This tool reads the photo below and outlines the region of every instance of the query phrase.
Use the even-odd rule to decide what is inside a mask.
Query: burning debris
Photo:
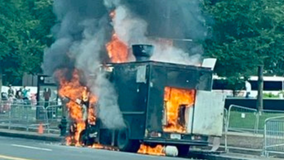
[[[70,137],[67,137],[67,144],[72,145],[81,146],[80,141],[80,133],[86,128],[86,124],[95,124],[96,119],[95,114],[95,109],[94,105],[96,104],[97,100],[97,98],[92,94],[88,90],[88,88],[81,84],[80,80],[79,71],[75,69],[72,75],[73,75],[71,80],[67,80],[64,76],[64,71],[67,71],[65,70],[58,70],[55,76],[59,79],[60,83],[59,91],[59,95],[69,101],[66,105],[70,118],[73,122],[71,123],[70,132],[71,133]]]
[[[154,147],[142,144],[141,143],[140,150],[139,148],[138,153],[143,154],[156,155],[160,156],[164,156],[166,155],[164,146],[160,145],[154,146]]]
[[[118,39],[117,35],[114,33],[112,37],[111,42],[108,43],[106,47],[107,47],[108,54],[110,59],[111,59],[111,62],[117,63],[121,63],[129,61],[128,60],[128,49],[127,45],[126,45]]]
[[[167,87],[165,89],[164,102],[165,100],[165,120],[164,131],[167,132],[172,132],[185,133],[186,131],[186,126],[185,128],[186,121],[184,117],[185,117],[185,110],[190,107],[193,107],[195,98],[195,90],[187,90],[175,88]]]
[[[176,63],[190,65],[195,65],[200,63],[200,58],[202,53],[202,49],[192,52],[193,56],[187,52],[180,48],[175,47],[173,39],[162,36],[160,37],[148,35],[148,27],[153,28],[152,21],[140,15],[138,10],[133,10],[133,2],[129,0],[84,0],[80,1],[74,0],[54,0],[54,10],[59,22],[53,29],[56,39],[53,45],[45,51],[43,68],[46,74],[50,75],[54,75],[58,82],[60,98],[69,99],[66,105],[70,121],[70,135],[66,139],[68,145],[85,146],[95,148],[115,150],[111,147],[107,147],[103,144],[97,143],[100,135],[96,128],[102,127],[106,131],[105,135],[115,143],[113,139],[118,135],[125,134],[130,134],[125,129],[129,124],[125,122],[118,100],[117,90],[112,83],[113,67],[105,67],[101,64],[113,63],[115,64],[122,63],[133,62],[135,57],[137,61],[151,60],[154,61]],[[186,133],[186,110],[194,105],[196,93],[195,89],[180,89],[172,87],[165,87],[164,92],[164,115],[163,131],[169,133]],[[129,144],[138,144],[139,153],[161,155],[165,155],[164,146],[158,145],[153,148],[139,143],[135,140],[131,139]],[[180,11],[182,15],[190,9],[192,4],[188,3],[183,0],[177,1],[167,1],[165,6],[175,5]],[[156,9],[151,7],[151,3],[157,3],[158,2],[145,1],[152,10]],[[165,30],[171,23],[163,26],[158,29]],[[130,146],[119,146],[126,150]],[[138,87],[136,93],[143,89]],[[141,74],[147,72],[142,69]],[[132,47],[133,53],[129,52]],[[147,45],[136,45],[138,44],[149,44]],[[179,19],[182,22],[186,19]],[[141,124],[141,128],[146,127]],[[148,83],[142,80],[143,83]]]

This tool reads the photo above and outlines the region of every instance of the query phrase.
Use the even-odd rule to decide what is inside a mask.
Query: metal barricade
[[[262,139],[262,135],[256,135],[257,128],[258,122],[258,113],[256,109],[251,109],[246,107],[235,105],[231,105],[228,111],[228,115],[225,129],[224,134],[225,151],[229,153],[229,149],[247,150],[254,151],[261,151],[262,149],[262,142],[259,147],[259,145],[254,146],[253,144],[257,143],[258,145],[259,138],[259,136],[261,141]],[[250,138],[253,137],[255,138]]]
[[[225,107],[224,109],[224,113],[222,114],[224,114],[223,121],[223,132],[225,132],[227,127],[228,119],[228,111]]]
[[[46,109],[49,105],[50,106],[61,105],[57,103],[60,103],[57,101],[39,101],[38,100],[37,105],[44,106]]]
[[[52,133],[59,134],[59,129],[58,125],[60,124],[62,115],[62,106],[58,104],[59,103],[54,101],[44,102],[32,103],[29,101],[18,100],[16,99],[12,101],[0,101],[0,128],[4,129],[26,131],[38,132],[41,127],[44,131],[44,133]]]
[[[9,113],[9,122],[8,129],[17,128],[22,128],[26,130],[27,131],[32,130],[30,129],[37,130],[41,124],[44,127],[48,126],[49,124],[48,125],[47,113],[43,106],[24,105],[22,104],[12,104],[11,109]],[[37,112],[40,112],[41,116],[37,117],[36,118]]]
[[[278,154],[284,154],[284,116],[278,116],[280,117],[275,117],[266,119],[264,125],[264,141],[263,154],[268,157],[271,153]]]
[[[283,116],[284,115],[284,111],[278,110],[263,110],[263,112],[262,112],[258,115],[259,117],[258,132],[258,133],[263,134],[264,130],[264,127],[266,119],[270,118],[279,117]]]
[[[62,106],[60,105],[49,105],[51,106],[47,106],[46,108],[48,123],[49,124],[48,127],[48,133],[52,132],[55,133],[59,132],[59,128],[58,125],[60,124],[62,116]]]
[[[236,105],[232,105],[229,107],[228,116],[227,127],[228,131],[241,132],[251,132],[256,133],[258,126],[258,113],[256,109],[253,109],[241,106]]]
[[[8,124],[9,122],[9,113],[11,106],[12,102],[10,101],[0,101],[0,126],[4,126]]]
[[[227,129],[228,125],[228,111],[225,107],[224,109],[224,113],[223,124],[223,131],[224,139],[225,143],[224,141],[225,145],[225,152],[229,152],[228,147],[227,139],[228,127]]]

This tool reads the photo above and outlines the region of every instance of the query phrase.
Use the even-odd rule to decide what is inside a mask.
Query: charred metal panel
[[[148,78],[147,71],[148,69],[146,64],[142,64],[127,63],[129,64],[116,64],[114,67],[113,73],[111,77],[113,78],[113,83],[115,87],[117,93],[118,99],[118,104],[123,115],[124,119],[128,126],[131,134],[129,138],[136,139],[143,139],[144,135],[145,127],[145,115],[147,106],[148,88],[148,84],[147,82]]]
[[[162,120],[164,116],[163,114],[164,102],[164,88],[168,86],[186,89],[210,90],[211,90],[212,78],[212,72],[209,70],[197,67],[188,66],[172,64],[165,63],[161,63],[153,62],[150,69],[150,79],[149,98],[147,112],[147,116],[146,127],[148,132],[162,132],[163,130],[162,126],[163,121]]]
[[[137,74],[142,66],[136,65],[117,65],[114,70],[113,76],[114,78],[114,83],[118,96],[118,103],[122,112],[144,112],[146,107],[147,93],[147,83],[140,83],[141,79],[137,83]],[[143,79],[147,79],[146,74],[145,74]]]
[[[145,125],[145,112],[123,112],[124,120],[128,123],[130,131],[130,139],[141,139],[141,141],[144,137]]]
[[[210,91],[212,90],[213,80],[213,76],[211,72],[200,70],[199,72],[198,83],[196,88],[198,89],[196,90],[203,90]]]
[[[135,62],[120,64],[113,64],[114,69],[112,74],[113,82],[117,91],[119,108],[123,114],[124,118],[130,129],[131,134],[130,138],[135,139],[143,139],[147,137],[148,133],[155,132],[163,133],[163,124],[162,120],[164,116],[163,112],[164,104],[164,90],[166,86],[187,89],[211,90],[212,82],[212,71],[208,69],[198,67],[157,62],[147,61],[149,62]],[[184,123],[185,119],[181,119],[181,123]],[[189,117],[183,117],[187,119]]]
[[[167,76],[167,86],[188,89],[207,90],[211,90],[212,88],[212,71],[206,68],[191,66],[182,65],[166,63],[159,63],[155,62],[157,63],[153,63],[153,69],[159,68],[163,68],[163,73],[168,75]]]
[[[163,114],[164,102],[164,88],[167,82],[167,75],[164,68],[160,67],[155,68],[152,64],[150,70],[150,85],[149,89],[148,106],[147,111],[146,128],[148,132],[152,132],[153,131],[158,132],[162,132],[163,128],[162,127],[162,120],[164,116]]]
[[[149,98],[147,111],[146,128],[148,132],[162,132],[163,130],[162,126],[163,121],[162,120],[164,116],[163,114],[164,102],[164,88],[168,86],[186,89],[210,90],[212,85],[212,71],[202,68],[190,66],[180,65],[175,64],[163,63],[154,62],[151,63],[150,74]]]

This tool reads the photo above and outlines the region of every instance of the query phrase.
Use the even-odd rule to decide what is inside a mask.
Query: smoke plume
[[[123,119],[117,103],[117,96],[114,88],[111,83],[107,80],[104,74],[98,71],[101,64],[106,62],[104,57],[108,57],[104,47],[110,39],[109,33],[114,30],[120,40],[130,47],[132,44],[141,43],[153,44],[155,48],[154,54],[151,60],[175,63],[188,64],[188,65],[199,63],[203,51],[201,46],[194,43],[203,40],[206,36],[206,29],[199,5],[199,0],[102,0],[54,0],[54,12],[57,18],[57,24],[52,28],[52,32],[55,37],[55,42],[45,51],[43,69],[46,75],[53,75],[56,70],[62,68],[76,68],[84,72],[88,87],[99,98],[99,108],[98,116],[107,127],[112,128],[118,128],[124,125]],[[174,44],[180,45],[166,45],[158,41],[157,38],[170,39],[174,39]],[[115,11],[115,15],[111,21],[109,15],[111,11]],[[89,78],[88,75],[95,75],[95,78]],[[134,60],[131,56],[129,60]],[[187,39],[193,39],[192,41]]]
[[[139,43],[147,43],[155,46],[154,56],[150,59],[157,61],[176,63],[190,65],[195,65],[200,63],[203,51],[201,45],[192,46],[194,43],[192,39],[196,41],[204,40],[206,34],[205,21],[201,13],[199,0],[194,0],[190,1],[186,0],[169,0],[165,1],[157,0],[136,1],[127,0],[123,1],[108,1],[108,7],[116,7],[115,14],[113,21],[113,25],[115,32],[119,38],[122,41],[129,46]],[[177,41],[177,43],[183,43],[183,48],[179,48],[171,45],[166,45],[160,42],[155,41],[155,38],[160,38],[173,39]],[[144,9],[147,8],[149,12],[145,13],[134,7],[138,6]],[[189,45],[192,47],[190,49],[186,49]],[[134,57],[131,54],[129,60]]]

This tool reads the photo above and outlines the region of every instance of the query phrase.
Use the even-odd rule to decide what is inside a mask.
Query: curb
[[[59,136],[53,135],[46,135],[42,134],[42,135],[35,133],[30,133],[19,131],[10,131],[0,130],[0,136],[11,137],[20,138],[36,140],[46,141],[53,142],[61,142],[65,139],[64,138]]]
[[[215,154],[213,153],[194,151],[193,152],[189,154],[191,155],[190,158],[206,159],[209,160],[260,160],[257,158],[252,158],[246,157],[243,155],[228,155],[220,153],[218,153],[216,152]]]

